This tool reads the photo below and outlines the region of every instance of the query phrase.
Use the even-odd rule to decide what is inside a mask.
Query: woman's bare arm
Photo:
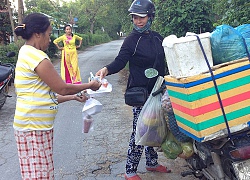
[[[35,69],[36,72],[41,79],[55,92],[61,95],[70,95],[75,94],[81,91],[86,89],[90,89],[95,91],[99,89],[101,85],[101,83],[97,81],[92,81],[88,83],[78,84],[66,84],[62,79],[58,73],[55,69],[53,65],[48,59],[44,59],[44,60],[40,62],[40,63]]]

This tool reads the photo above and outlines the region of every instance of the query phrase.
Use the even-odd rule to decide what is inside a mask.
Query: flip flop
[[[151,168],[153,167],[147,167],[146,170],[148,171],[152,171],[164,173],[169,173],[172,171],[168,169],[167,168],[167,167],[160,165],[156,167]]]
[[[124,175],[126,180],[143,180],[137,175],[135,175],[131,177],[127,177],[126,173],[125,175]]]

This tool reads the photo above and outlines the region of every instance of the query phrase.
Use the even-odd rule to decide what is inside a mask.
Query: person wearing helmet
[[[133,30],[125,39],[116,58],[109,64],[102,68],[95,74],[101,78],[101,79],[108,75],[117,73],[125,67],[129,61],[129,72],[130,72],[127,84],[127,87],[147,87],[149,94],[150,94],[159,75],[164,77],[165,73],[165,54],[162,45],[163,37],[158,33],[150,29],[155,16],[155,5],[149,0],[135,0],[128,10],[132,18],[133,26]],[[143,106],[132,107],[133,115],[133,129],[130,140],[127,157],[125,179],[130,180],[142,180],[137,174],[137,168],[142,154],[144,150],[144,146],[138,145],[135,144],[135,138],[137,121]],[[153,147],[149,147],[145,146],[146,164],[146,169],[149,171],[153,171],[165,173],[169,173],[172,171],[157,163],[158,156]],[[146,74],[146,70],[153,68],[157,72],[154,76],[150,77]]]

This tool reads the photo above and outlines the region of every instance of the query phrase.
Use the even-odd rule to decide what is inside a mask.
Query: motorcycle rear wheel
[[[1,92],[0,90],[0,110],[2,108],[6,101],[7,96],[5,95],[7,95],[9,90],[9,86],[7,84],[2,90]]]

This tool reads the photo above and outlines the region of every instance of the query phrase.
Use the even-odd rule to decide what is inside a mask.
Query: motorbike
[[[246,180],[250,179],[250,133],[249,129],[244,131],[232,134],[232,137],[225,137],[210,141],[201,143],[202,142],[193,141],[194,153],[190,158],[186,159],[186,161],[190,170],[180,173],[184,177],[188,175],[192,175],[199,179],[218,180]]]
[[[198,141],[195,139],[190,137],[181,131],[180,130],[177,121],[173,112],[169,113],[168,111],[167,115],[168,123],[168,127],[171,134],[175,137],[174,141],[178,143],[173,144],[171,139],[167,140],[164,144],[168,145],[163,147],[163,152],[166,148],[166,153],[167,157],[170,157],[171,153],[178,153],[171,159],[175,159],[177,156],[184,159],[187,163],[188,170],[182,172],[181,175],[182,177],[191,176],[203,180],[250,180],[250,127],[238,131],[232,132],[228,126],[227,133],[224,133],[224,135],[205,141]],[[188,142],[188,149],[184,148],[180,151],[178,150],[177,145]],[[186,151],[186,156],[183,156],[183,154],[178,154],[184,152],[182,151]]]
[[[4,63],[0,61],[0,109],[2,108],[6,101],[7,97],[13,97],[9,95],[8,94],[9,90],[9,86],[11,86],[11,82],[12,83],[14,82],[15,70],[15,66],[13,64],[9,63]],[[15,56],[16,55],[15,52],[7,52],[5,59],[6,57],[10,58]],[[4,57],[0,58],[3,59],[3,58]]]
[[[234,71],[233,75],[236,79],[242,76],[235,77],[240,70],[237,72],[236,67],[242,67],[238,64],[239,60],[229,68],[230,65],[226,66],[222,65],[216,68],[211,67],[200,39],[197,35],[196,36],[209,71],[208,70],[209,76],[199,74],[199,76],[193,76],[191,80],[187,78],[179,82],[176,78],[169,76],[166,77],[168,82],[166,84],[170,90],[171,101],[170,106],[173,100],[175,106],[180,129],[179,129],[173,113],[168,114],[168,118],[169,128],[172,133],[177,139],[178,143],[188,141],[192,150],[188,157],[184,158],[189,168],[188,170],[181,173],[183,177],[190,175],[194,176],[199,179],[206,180],[250,180],[250,132],[248,116],[241,115],[239,116],[244,117],[244,125],[239,122],[239,117],[235,116],[236,112],[240,114],[237,108],[243,109],[245,108],[239,105],[234,109],[227,109],[227,113],[230,114],[230,122],[234,122],[235,124],[229,124],[229,120],[227,118],[218,86],[224,85],[225,79],[231,80],[232,76],[226,76],[229,74],[222,74],[230,71]],[[221,117],[224,117],[223,128],[218,130],[217,133],[213,132],[215,129],[213,124],[218,116],[211,121],[207,122],[210,128],[203,136],[203,140],[191,133],[200,131],[206,128],[204,124],[202,124],[204,118],[211,119],[212,113],[208,115],[206,113],[209,111],[202,111],[212,104],[220,104],[216,107],[222,112]],[[211,96],[206,96],[208,91],[204,91],[211,87],[205,83],[210,82],[213,86],[215,94],[213,100],[207,103],[204,97],[212,99]],[[195,122],[190,123],[193,119],[190,117],[199,115],[200,119]],[[232,98],[225,89],[224,94],[224,103],[226,98]],[[243,91],[234,90],[233,94],[236,95],[243,93]],[[250,57],[249,52],[248,57],[244,59],[247,67]],[[223,76],[224,80],[218,83],[218,79]],[[240,98],[235,98],[231,105],[235,103]],[[206,139],[204,138],[208,133],[211,136]],[[182,101],[185,101],[185,106],[181,106]],[[203,80],[208,77],[212,80]],[[247,103],[243,106],[250,107]],[[241,80],[233,82],[236,84]],[[225,98],[225,94],[229,95]],[[195,108],[195,112],[191,111]],[[248,115],[248,111],[245,112]],[[236,125],[239,127],[235,128]]]

